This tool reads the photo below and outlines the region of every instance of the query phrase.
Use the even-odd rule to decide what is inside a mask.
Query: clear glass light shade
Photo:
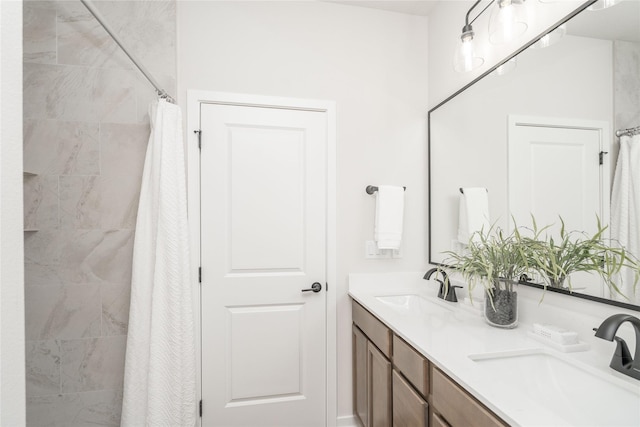
[[[456,48],[454,55],[454,69],[458,72],[469,72],[479,67],[484,63],[484,59],[478,50],[473,38],[473,34],[462,37]]]
[[[528,28],[526,7],[523,5],[524,0],[498,0],[492,10],[489,22],[489,41],[493,44],[502,44],[507,43],[515,39],[525,33]]]
[[[587,10],[592,11],[596,11],[608,8],[620,3],[621,0],[599,0],[587,8]]]
[[[533,44],[532,43],[531,48],[536,49],[544,48],[552,45],[556,43],[563,38],[566,33],[566,25],[562,24],[554,30],[546,34]]]

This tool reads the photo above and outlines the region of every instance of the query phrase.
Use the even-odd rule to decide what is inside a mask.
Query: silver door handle
[[[303,292],[307,292],[311,291],[315,293],[317,293],[321,291],[322,289],[322,285],[318,282],[316,282],[311,285],[311,288],[300,290]]]

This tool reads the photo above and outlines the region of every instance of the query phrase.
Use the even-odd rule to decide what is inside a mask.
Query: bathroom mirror
[[[482,76],[429,111],[429,263],[442,265],[446,260],[445,251],[461,249],[457,240],[460,187],[486,187],[488,191],[491,222],[505,229],[512,229],[514,217],[518,226],[530,226],[533,213],[539,225],[558,224],[561,215],[569,229],[593,232],[598,218],[608,225],[611,189],[619,143],[614,131],[640,125],[640,1],[627,0],[607,9],[596,11],[583,10],[565,19],[566,33],[555,43],[542,49],[535,41],[504,64],[505,73],[498,67]],[[640,310],[637,300],[611,295],[598,278],[587,275],[573,277],[571,294]],[[545,158],[545,171],[535,167],[537,158]],[[541,143],[542,149],[533,149],[522,141]],[[587,141],[585,146],[575,147],[574,140]]]

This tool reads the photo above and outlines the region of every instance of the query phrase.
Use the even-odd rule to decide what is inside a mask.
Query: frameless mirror
[[[512,229],[514,218],[518,226],[530,226],[532,213],[539,225],[559,224],[558,216],[562,217],[568,229],[592,233],[597,228],[597,217],[606,225],[609,221],[612,179],[615,169],[619,143],[615,130],[640,126],[640,0],[626,0],[611,8],[598,11],[585,10],[567,19],[562,27],[522,51],[509,62],[508,73],[498,68],[478,79],[434,108],[429,113],[429,262],[435,264],[446,262],[445,251],[459,250],[458,231],[459,187],[484,187],[488,189],[490,221],[504,229]],[[583,295],[640,310],[640,298],[627,290],[627,298],[610,294],[599,278],[585,274],[572,279],[572,295]],[[546,39],[557,37],[557,42],[543,48]]]

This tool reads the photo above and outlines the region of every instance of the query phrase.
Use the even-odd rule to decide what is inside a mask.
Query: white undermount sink
[[[590,426],[640,426],[640,381],[637,387],[631,384],[587,366],[575,363],[544,349],[530,349],[490,353],[470,354],[469,358],[491,372],[496,382],[510,388],[516,388],[527,395],[531,400],[556,413],[573,425]]]
[[[403,314],[410,315],[418,315],[439,314],[450,313],[451,309],[416,294],[410,294],[406,295],[401,295],[379,296],[375,297],[378,301]]]

